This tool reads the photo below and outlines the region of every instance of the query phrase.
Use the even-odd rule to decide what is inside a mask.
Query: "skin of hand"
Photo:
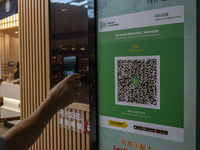
[[[59,83],[53,88],[49,91],[46,98],[43,102],[30,116],[23,120],[12,128],[6,133],[2,136],[6,139],[7,143],[6,150],[27,150],[37,139],[40,135],[47,124],[57,111],[67,106],[73,102],[74,98],[74,96],[80,93],[81,81],[80,83],[79,79],[81,76],[80,74],[74,74],[66,78]]]
[[[82,75],[75,73],[77,74],[72,74],[72,75],[66,78],[59,83],[54,87],[47,93],[47,97],[51,99],[49,100],[52,100],[52,102],[57,109],[57,111],[67,106],[73,102],[74,102],[74,96],[80,94],[81,92],[80,88],[82,85],[81,81],[79,80],[78,80],[81,76]]]

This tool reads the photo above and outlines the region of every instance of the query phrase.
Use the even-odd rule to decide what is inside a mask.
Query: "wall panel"
[[[41,104],[50,88],[50,65],[49,61],[50,57],[49,50],[49,0],[40,1],[42,0],[19,0],[19,17],[20,23],[19,28],[20,50],[20,64],[21,98],[21,115],[23,120],[27,117]],[[74,150],[78,149],[83,150],[89,150],[89,136],[85,133],[77,133],[64,128],[58,127],[57,122],[57,116],[56,114],[47,126],[42,134],[35,144],[29,150]],[[71,108],[75,111],[76,110],[83,110],[86,114],[81,118],[89,120],[89,106],[87,105],[75,103],[68,107]]]
[[[1,58],[2,68],[3,81],[5,81],[7,78],[9,73],[8,72],[8,62],[11,61],[19,61],[19,52],[18,45],[19,40],[17,36],[15,37],[10,33],[12,33],[18,30],[17,28],[13,28],[10,32],[9,29],[4,30],[0,30],[0,54]]]

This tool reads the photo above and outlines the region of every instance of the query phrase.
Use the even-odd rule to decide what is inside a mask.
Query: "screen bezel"
[[[199,29],[200,21],[200,1],[197,0],[196,3],[196,16],[197,22],[196,27],[197,33],[196,31],[197,35],[196,34],[197,45],[196,56],[197,64],[196,68],[197,70],[196,81],[197,79],[196,85],[197,83],[196,92],[197,90],[196,94],[197,98],[196,99],[196,150],[199,150],[200,148],[200,142],[199,144],[200,138],[200,127],[199,129],[200,125],[200,92],[197,91],[200,91],[200,27]]]

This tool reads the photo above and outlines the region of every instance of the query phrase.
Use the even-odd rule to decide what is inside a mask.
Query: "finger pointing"
[[[68,80],[70,82],[76,79],[82,78],[80,77],[82,76],[78,73],[75,73],[71,75],[66,78],[66,80]]]

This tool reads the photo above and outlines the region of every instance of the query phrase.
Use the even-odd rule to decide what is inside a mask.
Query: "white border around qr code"
[[[130,56],[128,57],[115,57],[115,104],[122,105],[131,106],[147,108],[158,109],[160,109],[160,56],[134,56],[130,57]],[[156,97],[157,104],[155,105],[140,104],[136,103],[128,102],[124,101],[126,102],[119,102],[118,99],[118,78],[117,73],[118,75],[117,66],[117,61],[120,60],[141,60],[143,59],[147,60],[148,59],[156,59],[157,61],[157,85],[156,83],[157,89],[157,99]]]

